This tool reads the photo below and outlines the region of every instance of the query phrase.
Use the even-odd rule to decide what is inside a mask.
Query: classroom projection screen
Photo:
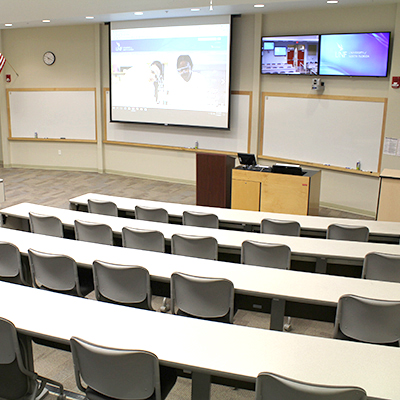
[[[180,125],[228,129],[229,123],[230,73],[231,21],[230,15],[213,17],[115,22],[110,23],[110,111],[111,121]]]

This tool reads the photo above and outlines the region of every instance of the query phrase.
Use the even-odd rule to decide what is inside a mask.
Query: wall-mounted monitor
[[[231,21],[230,16],[179,18],[116,22],[110,23],[110,115],[113,122],[132,122],[168,125],[179,125],[225,129],[229,128],[230,79]]]
[[[319,75],[326,76],[345,76],[382,77],[386,77],[388,73],[388,69],[390,42],[390,32],[378,32],[376,33],[358,33],[336,34],[324,34],[320,36],[320,46]]]
[[[261,74],[267,74],[302,75],[318,75],[319,35],[297,35],[295,36],[266,36],[261,38]]]

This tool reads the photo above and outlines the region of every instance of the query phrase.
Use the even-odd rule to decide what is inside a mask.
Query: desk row
[[[153,248],[164,249],[165,243],[169,246],[174,235],[208,237],[208,244],[215,250],[210,250],[207,256],[204,250],[199,254],[203,257],[216,258],[215,246],[218,248],[219,255],[223,254],[229,260],[239,261],[243,242],[247,241],[260,242],[270,244],[282,244],[290,247],[292,260],[302,260],[307,259],[311,265],[306,270],[326,271],[327,260],[332,260],[345,265],[353,264],[361,267],[365,257],[368,253],[375,252],[400,255],[400,245],[395,245],[378,243],[314,239],[309,238],[246,232],[169,224],[94,214],[43,206],[27,203],[22,203],[0,211],[3,218],[3,226],[23,230],[29,230],[32,225],[34,232],[47,233],[60,237],[66,229],[72,237],[76,235],[80,237],[86,236],[85,240],[102,242],[112,244],[114,239],[120,241],[124,231],[136,232],[130,234],[131,246],[143,249],[149,249],[149,242]],[[77,221],[81,221],[82,233],[75,233]],[[188,254],[187,250],[189,245],[186,240],[183,250]],[[87,236],[93,230],[98,232],[93,235]],[[360,276],[358,269],[353,276]],[[146,236],[150,237],[150,242],[146,240]],[[35,222],[31,219],[36,214]],[[149,233],[143,231],[159,231]],[[32,220],[31,225],[28,218]]]
[[[176,316],[118,306],[0,282],[0,299],[3,305],[1,316],[11,321],[22,336],[47,338],[57,343],[72,345],[75,368],[79,363],[76,345],[84,345],[89,361],[91,350],[95,350],[99,357],[95,369],[91,363],[91,376],[84,377],[84,381],[95,390],[101,390],[91,379],[95,375],[101,376],[104,364],[101,346],[110,355],[114,356],[118,354],[108,348],[123,349],[125,357],[130,359],[131,349],[142,349],[155,355],[161,365],[193,371],[192,378],[208,374],[255,382],[259,385],[255,399],[264,399],[267,393],[277,397],[272,392],[274,385],[272,380],[267,381],[262,396],[258,391],[263,386],[257,377],[263,371],[290,377],[289,382],[279,377],[277,384],[281,390],[283,385],[291,386],[291,398],[299,398],[299,391],[316,389],[319,393],[322,389],[293,383],[291,379],[326,386],[362,386],[371,398],[399,400],[399,386],[396,373],[400,353],[391,347],[368,345],[347,341],[288,334]],[[26,304],[17,299],[29,298],[31,307],[47,315],[53,315],[61,310],[68,310],[59,324],[53,317],[49,322],[26,313]],[[200,386],[192,385],[193,399],[209,399],[209,391],[195,392]],[[357,399],[364,400],[366,394],[359,390]],[[290,363],[281,363],[288,357],[297,354]],[[114,361],[108,360],[109,366],[115,366],[119,357],[114,357]],[[207,389],[207,379],[202,379],[202,389]],[[153,332],[162,330],[162,341]],[[317,354],[324,354],[323,361],[318,360]],[[115,392],[105,391],[110,396],[116,396]],[[104,378],[115,377],[115,372]],[[377,370],[381,379],[375,379]],[[122,373],[117,376],[124,381]],[[71,336],[82,339],[71,340]],[[7,324],[2,320],[2,328]],[[95,343],[94,347],[87,342]]]
[[[71,257],[28,249],[30,271],[33,287],[83,297],[90,293],[94,289],[97,300],[154,311],[152,304],[152,296],[149,271],[142,266],[116,264],[97,260],[93,262],[93,282],[80,276],[77,264]],[[349,339],[378,344],[399,344],[400,336],[400,301],[379,300],[352,295],[344,295],[339,298],[335,323],[334,338]],[[169,311],[175,314],[222,322],[233,323],[235,310],[235,290],[232,281],[225,278],[197,276],[176,272],[170,276],[170,305],[165,301],[161,311]],[[12,255],[19,257],[18,249],[12,244],[2,242],[0,248],[3,253],[7,252],[6,257],[12,264]],[[13,263],[19,264],[16,258]]]
[[[196,215],[213,214],[218,218],[220,228],[253,231],[260,231],[262,220],[267,219],[286,221],[293,221],[300,224],[300,236],[325,238],[329,225],[333,224],[357,226],[364,226],[369,229],[369,241],[389,243],[399,243],[400,233],[400,224],[395,222],[379,221],[367,219],[354,219],[300,215],[253,211],[184,204],[138,199],[91,193],[87,193],[69,200],[71,209],[88,211],[89,199],[92,203],[91,211],[102,212],[102,202],[115,204],[118,210],[118,215],[134,217],[136,205],[142,209],[163,209],[168,213],[168,221],[181,224],[184,218],[184,212],[198,224],[200,218],[196,218]],[[192,218],[189,214],[195,214]]]
[[[400,284],[394,282],[374,281],[372,285],[370,280],[309,273],[297,271],[224,262],[146,251],[59,238],[0,228],[0,241],[6,241],[15,245],[24,257],[28,257],[28,249],[34,249],[43,253],[52,253],[56,255],[64,255],[74,260],[80,268],[81,277],[84,276],[89,288],[93,285],[91,273],[93,261],[100,260],[113,264],[142,266],[148,270],[151,276],[152,284],[156,285],[158,295],[168,296],[170,276],[177,271],[194,276],[223,278],[232,282],[237,296],[251,301],[239,307],[267,312],[272,309],[272,325],[282,330],[286,301],[308,307],[315,306],[327,308],[334,312],[340,297],[349,293],[364,297],[396,301],[400,300]],[[18,267],[3,274],[9,279],[18,277]],[[11,260],[12,255],[3,253],[1,260]],[[275,301],[267,303],[271,299],[276,299],[280,305],[274,314]],[[2,249],[14,247],[3,243]],[[288,313],[294,316],[292,309]],[[333,321],[334,314],[328,320]],[[9,268],[13,263],[8,261]],[[30,274],[21,275],[30,277]]]
[[[246,239],[242,244],[240,262],[244,264],[285,269],[290,269],[292,256],[290,247],[285,244],[260,242]],[[214,237],[173,234],[170,241],[170,248],[172,254],[215,260],[218,260],[218,242]],[[364,259],[362,273],[362,278],[400,282],[400,255],[371,252],[366,255]],[[165,239],[163,233],[156,230],[122,227],[122,246],[135,249],[160,252],[165,253]],[[105,224],[75,220],[74,225],[75,240],[92,242],[109,245],[114,245],[117,241],[110,226]],[[64,228],[58,217],[28,212],[31,232],[59,237],[64,237]]]

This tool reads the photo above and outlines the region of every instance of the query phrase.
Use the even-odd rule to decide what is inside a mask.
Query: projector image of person
[[[189,55],[180,55],[177,59],[176,71],[177,73],[174,78],[170,91],[170,105],[179,106],[184,109],[202,110],[207,108],[208,102],[208,90],[209,84],[204,76],[199,72],[193,70],[194,65],[192,59]]]

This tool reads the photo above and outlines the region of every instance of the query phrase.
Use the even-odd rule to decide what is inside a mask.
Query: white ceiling
[[[315,8],[344,7],[354,5],[365,5],[399,3],[400,0],[339,0],[339,5],[327,4],[325,0],[213,0],[213,11],[210,11],[210,0],[69,0],[65,1],[57,0],[0,0],[0,29],[7,29],[43,26],[43,19],[52,20],[48,25],[70,25],[86,23],[95,23],[122,20],[197,16],[202,15],[247,14],[260,12],[265,13],[273,11],[278,11]],[[254,4],[259,4],[258,1],[266,7],[262,8],[254,8]],[[143,11],[143,16],[137,16],[133,14],[138,11]],[[5,28],[5,23],[13,23],[12,28]],[[200,8],[199,12],[193,12],[190,8]],[[94,19],[89,21],[84,18],[91,15]]]

